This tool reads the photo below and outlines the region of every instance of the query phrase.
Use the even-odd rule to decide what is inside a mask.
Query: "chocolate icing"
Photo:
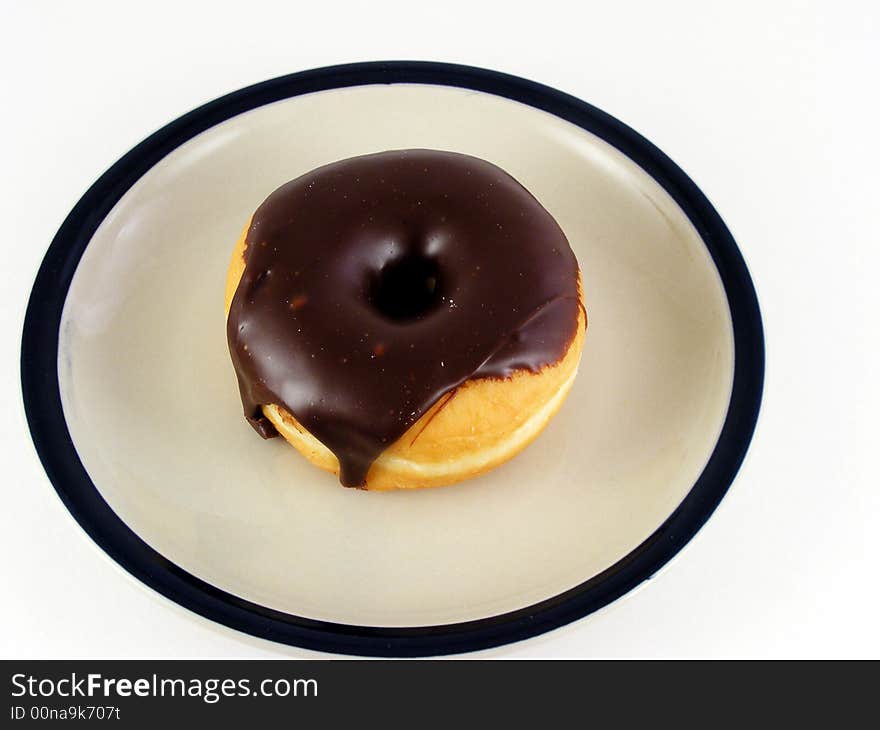
[[[339,458],[341,482],[347,486],[362,486],[371,463],[442,397],[472,378],[505,378],[520,368],[535,372],[562,359],[576,332],[578,315],[578,266],[565,236],[551,215],[511,176],[490,163],[462,154],[424,150],[406,150],[367,155],[326,165],[284,185],[269,196],[254,215],[246,237],[245,270],[231,304],[226,331],[246,416],[264,438],[276,433],[259,406],[272,403],[282,406]]]

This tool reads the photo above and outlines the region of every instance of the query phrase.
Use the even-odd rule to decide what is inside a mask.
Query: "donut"
[[[374,490],[422,488],[450,484],[487,471],[510,459],[541,432],[565,400],[577,373],[587,324],[578,263],[558,223],[520,183],[494,164],[460,153],[414,149],[375,153],[328,164],[282,185],[257,208],[234,247],[226,282],[227,339],[246,419],[264,439],[279,434],[316,466],[338,475],[343,486]]]

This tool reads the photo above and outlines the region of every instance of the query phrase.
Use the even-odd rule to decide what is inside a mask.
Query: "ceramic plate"
[[[26,411],[36,448],[57,491],[76,520],[105,552],[148,586],[203,616],[257,636],[314,649],[369,655],[429,655],[478,649],[531,636],[584,616],[620,596],[657,571],[697,532],[728,489],[750,440],[760,402],[763,368],[763,334],[754,289],[734,241],[707,199],[675,164],[627,126],[582,101],[522,79],[475,68],[408,62],[355,64],[295,74],[234,92],[176,120],[137,146],[100,178],[73,209],[49,248],[32,291],[23,336],[22,379]],[[452,487],[398,494],[342,489],[333,477],[314,468],[280,439],[264,443],[244,421],[225,338],[223,300],[225,271],[235,239],[257,204],[280,184],[327,162],[376,151],[419,147],[474,154],[504,168],[528,188],[562,225],[581,265],[590,324],[578,378],[567,402],[543,434],[523,453],[490,474]]]

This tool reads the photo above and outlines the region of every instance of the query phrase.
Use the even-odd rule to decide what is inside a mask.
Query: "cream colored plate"
[[[441,624],[489,617],[546,600],[602,572],[645,540],[677,508],[702,470],[719,435],[731,392],[734,354],[730,311],[716,268],[690,221],[662,188],[628,158],[590,133],[545,112],[486,93],[429,85],[372,85],[307,94],[264,106],[214,126],[171,152],[129,189],[95,232],[76,270],[63,311],[58,362],[64,416],[78,454],[98,491],[126,524],[160,554],[207,583],[253,602],[298,616],[357,625],[395,627]],[[223,290],[226,265],[240,228],[263,198],[284,182],[331,160],[409,146],[475,154],[502,167],[525,185],[560,222],[581,264],[590,323],[579,376],[560,414],[528,450],[489,475],[449,488],[389,494],[344,489],[330,476],[313,468],[283,441],[261,441],[244,420],[224,337]]]

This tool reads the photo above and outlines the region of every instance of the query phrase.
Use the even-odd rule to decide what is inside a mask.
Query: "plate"
[[[469,651],[526,638],[583,617],[648,579],[687,543],[713,511],[733,480],[751,438],[759,407],[763,376],[763,335],[756,296],[741,255],[721,219],[693,182],[657,148],[613,117],[575,98],[529,81],[482,69],[423,62],[344,65],[294,74],[237,91],[182,116],[134,148],[103,175],[74,207],[53,241],[38,274],[28,306],[22,344],[22,387],[32,437],[50,480],[74,518],[106,553],[146,585],[209,619],[257,636],[312,649],[364,655],[415,656]],[[450,488],[384,494],[344,489],[279,440],[263,443],[244,421],[225,340],[223,294],[225,269],[240,228],[264,197],[282,183],[329,161],[371,152],[416,147],[461,151],[497,164],[523,183],[560,222],[581,264],[590,325],[577,382],[559,414],[529,449],[492,473]]]

